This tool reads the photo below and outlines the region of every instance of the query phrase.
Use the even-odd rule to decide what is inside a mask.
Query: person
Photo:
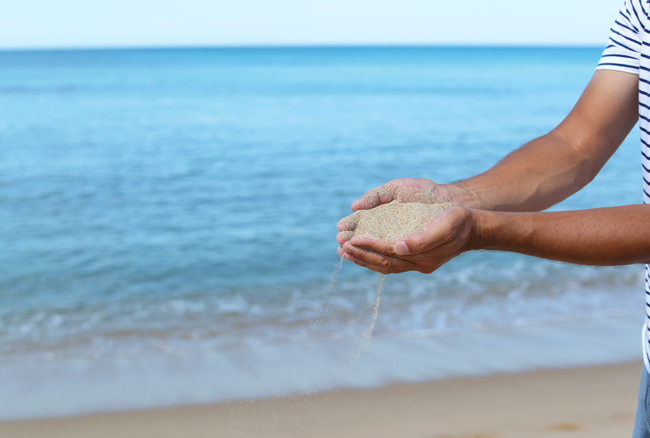
[[[352,210],[368,209],[398,198],[404,188],[424,189],[447,198],[458,206],[435,216],[426,231],[404,237],[393,244],[355,237],[349,238],[350,233],[338,233],[339,256],[364,267],[385,274],[412,271],[431,273],[448,261],[467,251],[478,250],[508,251],[568,263],[602,266],[645,264],[646,320],[643,330],[644,367],[639,393],[639,398],[633,438],[650,438],[650,413],[649,370],[650,286],[650,204],[650,18],[650,0],[626,0],[611,29],[609,41],[593,76],[572,111],[555,129],[512,152],[486,172],[457,183],[437,184],[427,179],[399,179],[369,191],[352,204]],[[584,188],[595,177],[638,121],[640,128],[643,183],[643,204],[575,211],[541,212]],[[338,225],[339,232],[351,231],[350,221],[341,220]]]

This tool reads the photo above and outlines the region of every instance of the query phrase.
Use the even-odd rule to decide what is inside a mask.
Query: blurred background
[[[338,261],[335,224],[364,191],[400,177],[424,177],[446,184],[484,171],[513,149],[555,127],[571,109],[593,73],[618,10],[620,1],[520,3],[508,0],[454,3],[421,1],[245,2],[166,1],[60,2],[4,0],[0,6],[0,375],[8,389],[0,393],[0,420],[236,399],[258,395],[250,377],[266,379],[256,371],[239,377],[240,386],[224,389],[235,378],[217,358],[254,351],[255,371],[273,363],[271,349],[335,340],[354,343],[364,329],[366,310],[373,300],[376,275],[346,262],[333,288],[330,278]],[[547,262],[514,254],[474,253],[457,258],[432,275],[408,274],[388,276],[375,335],[379,339],[429,339],[462,333],[617,317],[633,320],[635,336],[643,321],[642,268],[592,268]],[[642,202],[637,127],[593,183],[554,209],[580,209]],[[204,393],[178,380],[160,398],[159,383],[196,372],[195,361],[203,361],[211,382]],[[142,376],[145,361],[152,380],[139,395],[106,391],[107,383],[126,388]],[[326,384],[310,375],[298,388],[306,391],[355,383],[330,373]],[[610,352],[603,362],[641,357],[636,336],[627,348]],[[273,395],[297,390],[288,383],[273,386]],[[72,373],[81,376],[78,386],[64,378]],[[478,363],[474,373],[490,371]],[[389,381],[378,377],[369,386]],[[68,395],[57,401],[56,390]]]

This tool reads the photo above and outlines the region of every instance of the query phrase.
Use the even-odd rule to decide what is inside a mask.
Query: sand
[[[414,233],[418,233],[426,230],[428,225],[435,216],[445,210],[454,207],[452,203],[428,191],[411,188],[398,188],[388,185],[375,189],[377,193],[369,197],[373,199],[380,200],[393,199],[391,202],[385,203],[369,209],[359,210],[341,221],[344,229],[343,236],[347,240],[354,236],[371,238],[393,243],[401,238]]]
[[[417,384],[401,384],[375,390],[349,390],[287,399],[234,403],[139,412],[98,415],[66,419],[0,423],[0,438],[114,438],[177,438],[229,437],[339,438],[467,438],[572,437],[577,438],[626,437],[631,435],[636,403],[636,394],[642,362],[627,364],[567,369],[534,371],[525,373],[454,379]]]
[[[359,216],[357,225],[354,232],[356,236],[382,240],[389,242],[394,242],[408,235],[425,231],[431,220],[439,213],[447,209],[451,208],[451,204],[437,204],[403,203],[394,201],[368,210],[362,210],[354,213]]]
[[[365,200],[373,204],[389,199],[393,201],[367,209],[360,210],[345,218],[341,222],[345,230],[341,234],[346,241],[355,236],[369,238],[393,243],[403,237],[426,230],[428,225],[436,215],[455,205],[429,191],[413,188],[396,186],[389,183],[371,191],[363,196]],[[374,305],[362,337],[362,342],[357,351],[352,354],[352,362],[356,362],[365,354],[369,347],[372,334],[379,312],[379,307],[385,276],[381,274],[377,285]]]
[[[381,296],[385,281],[385,275],[380,273],[375,289],[375,297],[374,302],[366,318],[365,327],[361,335],[361,340],[358,346],[353,347],[348,356],[347,362],[351,364],[356,364],[362,359],[366,358],[370,345],[374,328],[379,315],[379,308],[381,300]]]

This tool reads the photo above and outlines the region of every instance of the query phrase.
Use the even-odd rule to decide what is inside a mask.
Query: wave
[[[92,302],[70,299],[32,306],[5,306],[0,312],[0,361],[18,362],[75,358],[93,358],[138,355],[150,352],[193,353],[233,347],[278,342],[296,342],[311,339],[344,339],[358,335],[363,329],[363,315],[374,302],[374,275],[354,275],[354,270],[346,265],[336,286],[328,298],[329,285],[325,282],[214,290],[185,294],[126,296],[110,301]],[[523,262],[498,270],[486,263],[461,268],[454,267],[436,276],[396,275],[387,277],[375,336],[401,338],[447,336],[458,333],[625,314],[641,313],[643,308],[642,273],[636,269],[598,269],[548,263],[534,265]],[[314,320],[319,323],[314,331]]]

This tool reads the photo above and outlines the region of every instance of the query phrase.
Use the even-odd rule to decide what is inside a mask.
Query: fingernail
[[[394,248],[396,253],[400,255],[408,255],[409,251],[408,247],[405,242],[401,241],[400,241],[396,243]]]

